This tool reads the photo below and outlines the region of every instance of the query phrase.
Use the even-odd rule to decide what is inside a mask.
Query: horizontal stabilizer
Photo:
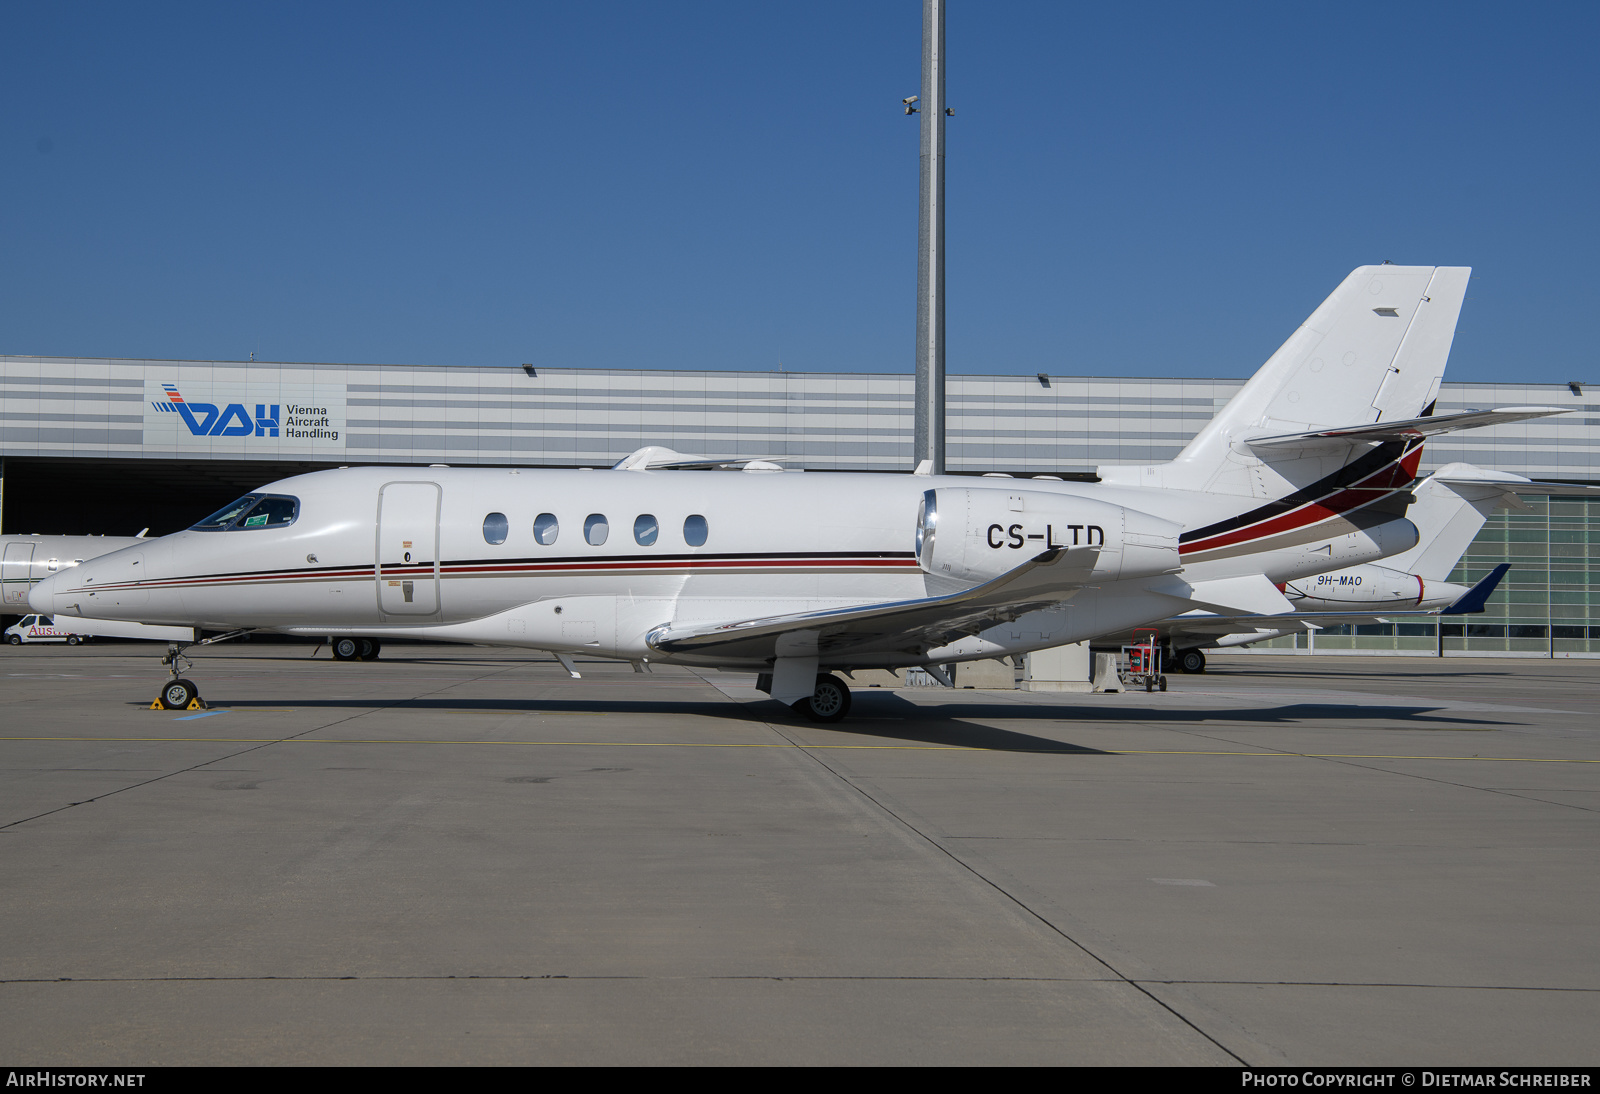
[[[1600,486],[1547,482],[1526,479],[1518,476],[1491,477],[1447,474],[1445,468],[1434,476],[1438,481],[1453,488],[1488,488],[1515,495],[1600,498]]]
[[[1270,616],[1292,612],[1292,605],[1265,575],[1256,574],[1244,576],[1194,582],[1175,578],[1151,587],[1152,591],[1219,612]]]
[[[1501,563],[1453,603],[1438,613],[1444,615],[1476,614],[1483,612],[1488,598],[1494,592],[1506,573],[1512,566],[1508,563]]]
[[[1464,412],[1456,414],[1415,418],[1399,421],[1382,421],[1313,431],[1248,438],[1245,442],[1252,448],[1279,448],[1333,446],[1366,442],[1409,441],[1452,431],[1507,423],[1556,414],[1569,413],[1568,409],[1549,407],[1511,407],[1493,410]]]

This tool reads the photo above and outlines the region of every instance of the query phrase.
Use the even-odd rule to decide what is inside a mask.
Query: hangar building
[[[910,471],[914,377],[909,374],[594,370],[58,358],[0,356],[0,531],[69,534],[162,534],[180,529],[263,482],[311,470],[361,463],[604,467],[648,443],[706,455],[788,456],[792,465],[813,470]],[[1096,466],[1170,460],[1245,381],[1034,376],[951,376],[947,384],[947,466],[952,473],[1091,477]],[[1530,511],[1501,512],[1485,526],[1451,579],[1472,582],[1502,560],[1514,566],[1489,612],[1443,640],[1447,650],[1529,656],[1600,656],[1600,564],[1592,564],[1591,544],[1600,544],[1600,501],[1535,498]],[[1444,436],[1426,445],[1423,472],[1457,460],[1545,480],[1600,484],[1600,401],[1577,385],[1444,383],[1438,412],[1529,404],[1571,407],[1571,414]],[[1375,625],[1358,634],[1319,633],[1315,650],[1432,652],[1438,640],[1430,624]]]

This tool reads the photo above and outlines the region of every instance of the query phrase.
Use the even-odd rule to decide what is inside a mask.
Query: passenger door
[[[31,560],[36,545],[29,543],[12,543],[5,546],[3,558],[0,562],[0,586],[3,590],[3,604],[7,607],[26,607],[28,594],[31,584]]]
[[[440,611],[438,558],[439,522],[441,490],[438,484],[429,482],[392,482],[380,488],[376,550],[377,597],[379,610],[386,615],[413,617],[434,615]]]

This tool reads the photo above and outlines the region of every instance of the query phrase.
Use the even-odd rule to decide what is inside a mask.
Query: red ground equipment
[[[1142,684],[1147,692],[1158,689],[1163,692],[1167,690],[1167,680],[1162,671],[1162,651],[1159,639],[1159,633],[1155,630],[1135,630],[1132,636],[1133,644],[1122,647],[1122,663],[1120,675],[1125,687],[1133,688]]]

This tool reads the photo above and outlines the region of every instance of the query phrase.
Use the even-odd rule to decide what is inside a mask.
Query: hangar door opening
[[[425,616],[436,614],[440,610],[439,595],[438,549],[441,490],[437,483],[395,482],[384,485],[380,490],[376,552],[376,569],[378,604],[380,611],[388,615]]]

